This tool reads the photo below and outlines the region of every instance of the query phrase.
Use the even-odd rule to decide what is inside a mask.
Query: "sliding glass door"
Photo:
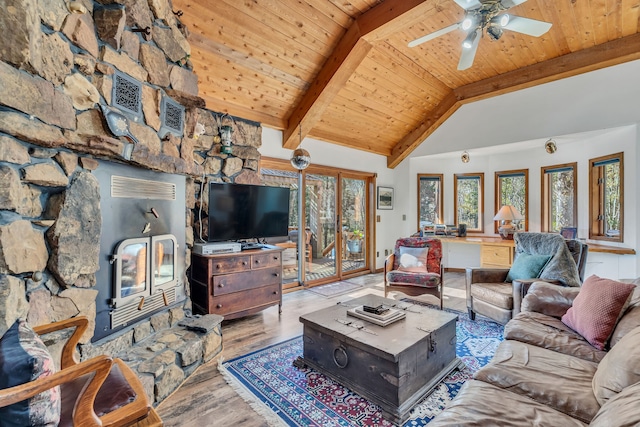
[[[372,212],[370,207],[373,197],[372,190],[375,186],[373,174],[365,174],[328,167],[311,166],[303,172],[304,204],[304,248],[301,252],[297,246],[298,220],[298,172],[293,170],[287,162],[273,159],[262,159],[261,175],[264,185],[288,186],[291,190],[291,203],[289,235],[269,242],[285,248],[283,256],[285,288],[300,286],[298,276],[306,287],[341,279],[346,276],[371,269],[369,257],[372,250]],[[305,270],[298,273],[297,258],[302,253],[305,260]]]

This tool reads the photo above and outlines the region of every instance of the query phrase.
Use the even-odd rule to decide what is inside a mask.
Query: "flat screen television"
[[[288,236],[290,188],[226,183],[210,183],[209,187],[208,236],[208,241],[230,241],[247,239]]]

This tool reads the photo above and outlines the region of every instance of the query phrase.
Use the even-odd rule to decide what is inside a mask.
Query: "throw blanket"
[[[521,232],[514,234],[514,238],[516,251],[515,255],[516,257],[521,253],[526,253],[534,255],[553,255],[544,268],[539,277],[542,279],[557,280],[566,286],[579,287],[581,284],[577,267],[575,262],[562,236],[558,234],[546,233],[534,233]]]

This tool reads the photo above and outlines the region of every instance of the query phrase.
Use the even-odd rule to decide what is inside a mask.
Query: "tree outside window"
[[[454,202],[454,212],[456,212],[456,225],[462,224],[466,224],[468,232],[484,232],[483,221],[483,203],[484,173],[474,173],[472,174],[454,174],[454,191],[455,195]]]
[[[495,173],[495,191],[496,197],[495,212],[497,213],[502,206],[509,205],[515,207],[524,219],[513,224],[519,230],[528,230],[528,169],[519,170],[505,171]],[[494,232],[498,234],[499,221],[495,221]]]
[[[443,174],[418,174],[418,225],[419,229],[428,224],[443,224]]]
[[[578,224],[577,217],[577,163],[555,165],[541,168],[542,186],[542,231],[547,232],[559,232],[566,227],[573,227],[577,228]]]
[[[593,239],[623,242],[623,152],[590,160],[590,228],[589,237]]]

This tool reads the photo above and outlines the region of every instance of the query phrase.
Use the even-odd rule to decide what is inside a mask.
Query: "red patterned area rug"
[[[374,426],[379,427],[392,427],[392,423],[383,418],[379,407],[325,376],[309,368],[297,369],[292,363],[303,351],[302,337],[298,337],[223,363],[218,366],[229,384],[263,416],[271,426],[320,427]],[[456,328],[457,342],[456,353],[464,363],[463,368],[454,371],[437,386],[434,391],[414,408],[409,419],[403,427],[425,426],[455,397],[461,386],[492,358],[496,348],[503,338],[503,326],[496,323],[484,320],[471,321],[465,313],[454,312],[459,316]]]

